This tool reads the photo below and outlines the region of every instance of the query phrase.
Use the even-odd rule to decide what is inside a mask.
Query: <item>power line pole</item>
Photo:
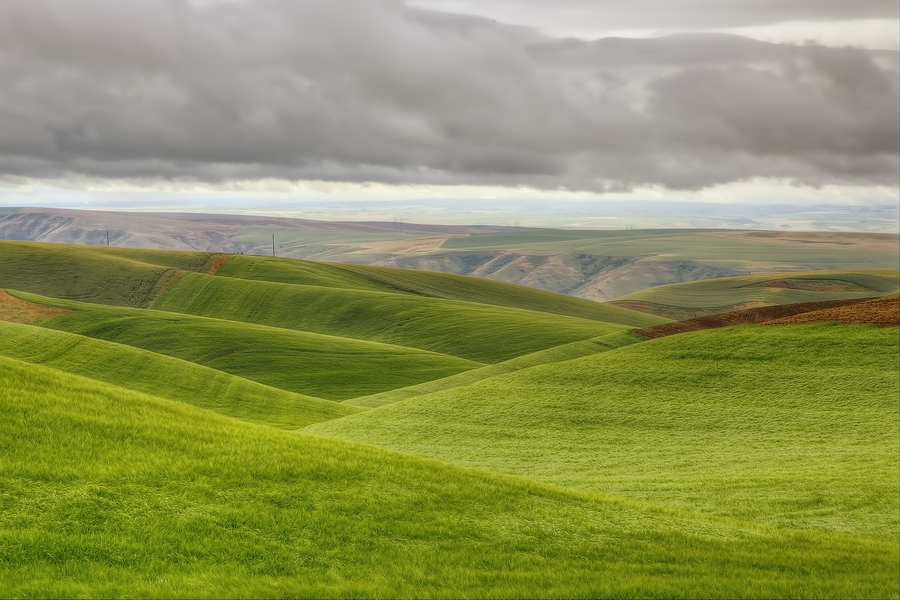
[[[275,236],[273,233],[272,238],[272,256],[274,257],[276,256],[275,251]]]
[[[111,246],[110,245],[110,241],[109,232],[107,229],[106,233],[107,243],[107,247]]]

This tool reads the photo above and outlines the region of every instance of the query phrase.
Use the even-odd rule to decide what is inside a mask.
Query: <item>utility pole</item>
[[[275,236],[276,235],[272,234],[272,256],[274,257],[276,256],[275,251]]]
[[[107,247],[111,246],[110,245],[109,231],[107,229],[106,233],[107,243]]]

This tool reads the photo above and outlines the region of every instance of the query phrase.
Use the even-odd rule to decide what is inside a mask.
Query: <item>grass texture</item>
[[[209,253],[145,250],[24,242],[0,241],[0,287],[14,289],[42,295],[102,304],[139,307],[147,305],[162,288],[182,271],[202,271],[217,255]]]
[[[193,405],[233,417],[290,429],[359,412],[350,406],[276,389],[205,367],[152,352],[60,331],[55,331],[33,326],[0,322],[0,355],[86,377],[101,382]]]
[[[446,391],[418,397],[308,428],[321,434],[369,442],[389,448],[562,485],[791,528],[841,531],[896,541],[900,532],[900,430],[898,357],[900,341],[896,327],[820,325],[766,328],[750,326],[670,336],[566,362],[535,367]]]
[[[56,300],[13,291],[14,296],[37,303],[65,308],[72,311],[43,320],[41,326],[144,349],[209,367],[270,386],[315,397],[337,400],[375,393],[443,377],[481,366],[481,364],[451,356],[385,344],[154,310],[112,307]]]
[[[482,363],[494,363],[574,341],[579,341],[627,329],[627,326],[540,312],[468,302],[396,294],[313,286],[274,283],[188,273],[176,281],[153,305],[156,309],[399,345],[451,355]]]
[[[897,595],[897,545],[834,532],[796,532],[695,515],[468,470],[361,445],[289,433],[235,421],[180,404],[0,356],[0,492],[0,593],[5,596],[280,597],[427,597],[598,596],[885,597]]]
[[[456,388],[501,375],[540,365],[560,362],[595,354],[643,341],[642,337],[634,335],[629,331],[622,331],[584,341],[566,344],[516,358],[500,363],[466,371],[455,375],[415,385],[352,399],[346,402],[358,406],[374,408],[410,398]]]

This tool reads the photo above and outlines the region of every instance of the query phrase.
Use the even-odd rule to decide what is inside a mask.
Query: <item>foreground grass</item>
[[[646,596],[769,597],[776,596],[897,597],[897,543],[836,533],[780,531],[551,488],[349,443],[298,435],[229,420],[207,412],[42,367],[0,357],[0,524],[0,593],[4,596],[151,596],[155,597],[362,596]]]
[[[280,390],[185,361],[132,347],[64,332],[0,321],[0,355],[52,368],[167,399],[183,402],[233,417],[291,429],[359,412],[351,406]]]
[[[62,307],[71,311],[42,321],[41,326],[131,346],[189,361],[270,386],[316,397],[337,400],[375,393],[444,377],[482,365],[452,356],[392,345],[161,311],[95,305],[57,300],[15,292],[15,296],[38,303]]]
[[[312,431],[554,483],[715,514],[745,518],[782,527],[823,529],[880,536],[896,544],[900,530],[900,377],[897,366],[900,341],[896,327],[817,325],[761,328],[752,326],[704,331],[653,340],[570,361],[533,368],[378,408],[369,412],[310,427]]]

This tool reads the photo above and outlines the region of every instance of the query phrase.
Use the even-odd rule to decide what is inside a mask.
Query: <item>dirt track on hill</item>
[[[770,325],[830,322],[848,323],[873,323],[885,326],[893,326],[900,325],[900,294],[885,297],[788,304],[748,309],[711,315],[634,330],[638,335],[653,339],[688,332],[750,323]]]

